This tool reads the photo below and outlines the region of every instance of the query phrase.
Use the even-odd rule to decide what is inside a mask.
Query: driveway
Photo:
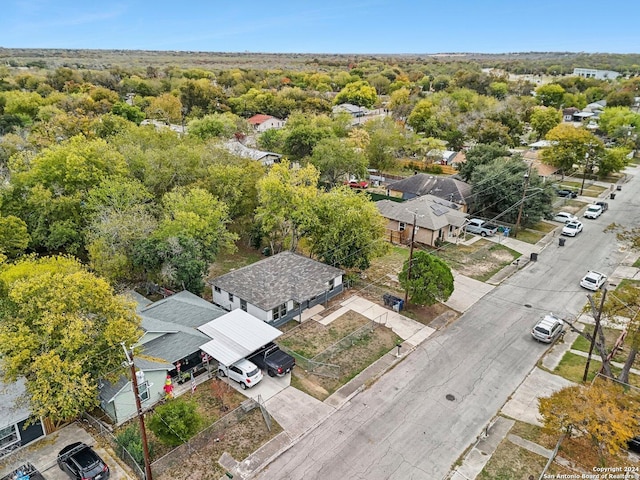
[[[290,438],[294,439],[325,419],[336,410],[334,408],[293,387],[288,387],[269,399],[266,403],[267,410],[278,422],[283,428]]]
[[[454,271],[454,290],[451,296],[444,304],[457,312],[463,313],[469,309],[474,304],[492,290],[494,286],[485,283],[462,275]]]
[[[122,480],[135,478],[126,472],[113,451],[102,447],[103,442],[99,442],[77,422],[75,422],[29,445],[12,455],[5,468],[0,471],[0,476],[4,475],[16,468],[27,461],[33,464],[47,480],[69,480],[68,476],[59,469],[56,461],[58,452],[68,444],[80,441],[92,446],[109,467],[111,472],[110,479],[115,480]]]
[[[229,384],[233,388],[250,398],[257,399],[259,395],[264,402],[276,395],[283,390],[290,386],[291,374],[287,374],[282,377],[270,377],[263,371],[263,379],[253,387],[243,390],[238,382],[231,380],[227,377],[221,379]]]

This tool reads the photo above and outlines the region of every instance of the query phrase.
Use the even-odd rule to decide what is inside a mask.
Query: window
[[[221,291],[220,287],[216,286],[214,286],[214,290],[216,293],[220,293]]]
[[[405,231],[406,225],[404,222],[399,222],[399,224],[398,231],[402,232]]]
[[[234,295],[231,293],[229,293],[228,296],[229,301],[232,302],[234,301]]]
[[[0,429],[0,448],[6,447],[19,441],[19,438],[16,429],[16,425],[12,425],[2,429]]]
[[[141,401],[145,401],[149,399],[150,398],[150,394],[149,389],[150,385],[148,381],[146,381],[141,384],[138,385],[138,393]]]
[[[241,299],[240,302],[240,308],[244,311],[246,312],[247,310],[247,303],[246,301]]]
[[[328,283],[329,283],[329,291],[332,291],[335,287],[335,279],[331,279]]]
[[[273,320],[276,320],[280,318],[285,316],[287,312],[287,307],[286,303],[284,303],[279,306],[273,309],[272,312],[273,316]]]

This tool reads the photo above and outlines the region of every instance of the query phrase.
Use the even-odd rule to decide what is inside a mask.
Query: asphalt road
[[[612,222],[629,226],[640,217],[640,199],[633,198],[640,187],[640,175],[635,175],[614,200],[607,200],[611,208],[597,220],[584,220],[584,231],[575,238],[567,238],[565,247],[559,247],[557,241],[544,249],[539,258],[484,297],[448,329],[432,337],[369,389],[361,393],[275,461],[256,478],[263,479],[348,479],[352,480],[407,479],[439,480],[445,477],[454,463],[475,440],[544,353],[546,347],[532,340],[529,331],[538,318],[550,311],[563,317],[575,317],[585,304],[587,292],[579,287],[579,280],[588,269],[594,269],[610,275],[626,254],[613,233],[604,233],[603,229]]]

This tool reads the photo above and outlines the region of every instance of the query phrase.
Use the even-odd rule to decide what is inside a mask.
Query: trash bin
[[[621,191],[622,186],[621,185],[617,185],[616,188],[617,191]]]
[[[559,246],[565,246],[565,243],[566,239],[564,238],[559,238]]]
[[[532,252],[530,255],[530,261],[537,261],[538,257],[538,253]],[[560,239],[563,240],[565,239]]]
[[[610,193],[610,198],[611,200],[615,199],[616,194],[614,193]]]

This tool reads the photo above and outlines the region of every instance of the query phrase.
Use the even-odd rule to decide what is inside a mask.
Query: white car
[[[585,275],[580,282],[580,286],[589,290],[596,291],[602,287],[602,285],[607,281],[607,276],[599,272],[595,271],[588,271],[586,275]]]
[[[543,319],[536,323],[531,332],[533,338],[541,342],[548,343],[554,342],[563,332],[563,321],[551,313],[550,315],[545,315]]]
[[[253,363],[245,359],[242,359],[227,367],[227,366],[220,364],[218,368],[218,372],[221,377],[227,376],[231,379],[239,383],[242,389],[250,388],[260,382],[263,377],[261,370]]]
[[[597,218],[602,214],[603,210],[601,206],[596,204],[593,204],[588,206],[583,216],[586,218],[592,219],[596,219]]]
[[[567,212],[558,212],[553,218],[553,220],[559,222],[563,223],[567,223],[573,221],[578,221],[578,217]]]
[[[583,224],[578,221],[571,221],[566,223],[562,230],[562,235],[570,236],[574,237],[583,230]]]

